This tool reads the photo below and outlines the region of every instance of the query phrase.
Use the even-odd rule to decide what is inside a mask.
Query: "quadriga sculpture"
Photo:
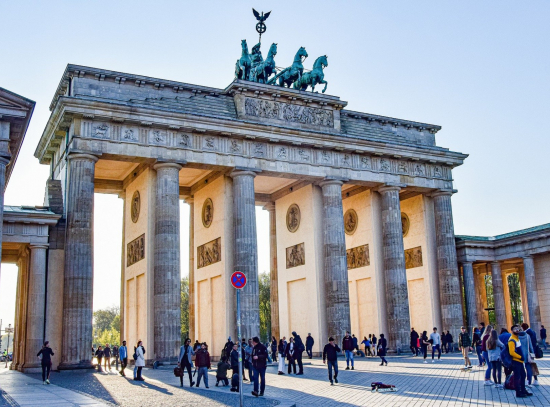
[[[286,86],[290,88],[291,84],[296,81],[300,79],[303,73],[304,68],[302,62],[302,57],[307,58],[308,55],[304,47],[300,47],[294,58],[293,64],[291,66],[284,69],[274,77],[268,81],[268,84],[275,84],[278,78],[278,85],[282,87]]]
[[[252,64],[246,40],[241,41],[242,50],[242,54],[240,59],[236,61],[235,74],[236,78],[239,79],[248,80],[249,78],[251,68]]]
[[[306,90],[309,85],[313,89],[311,89],[313,93],[317,84],[326,84],[322,92],[323,93],[326,91],[328,83],[324,80],[324,76],[323,69],[328,66],[327,56],[325,54],[324,56],[318,57],[314,63],[312,71],[304,73],[299,79],[295,81],[293,85],[294,89],[302,90]]]

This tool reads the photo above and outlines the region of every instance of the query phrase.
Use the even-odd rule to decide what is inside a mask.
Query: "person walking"
[[[178,367],[180,367],[182,371],[182,375],[180,377],[180,387],[183,387],[183,377],[186,369],[189,377],[190,387],[191,387],[195,384],[192,379],[192,369],[193,365],[192,358],[195,354],[191,345],[191,340],[187,337],[183,345],[181,346],[178,358]]]
[[[454,340],[452,335],[448,329],[447,331],[446,336],[447,348],[447,352],[445,353],[453,352],[454,350],[454,348],[453,344]]]
[[[216,382],[215,386],[218,387],[220,381],[222,382],[224,387],[229,385],[229,380],[227,376],[227,371],[231,368],[231,364],[227,363],[227,359],[224,355],[218,363],[217,365],[216,376]]]
[[[353,350],[355,351],[359,351],[358,340],[355,336],[356,335],[352,334]]]
[[[485,324],[486,323],[482,322],[480,324],[480,337],[482,337],[484,333],[486,328],[485,329]]]
[[[492,365],[489,360],[488,353],[486,345],[489,338],[493,329],[492,325],[488,325],[485,330],[483,335],[481,339],[481,347],[483,358],[487,366],[485,374],[485,381],[484,385],[489,386],[495,384],[491,380],[491,375]]]
[[[128,361],[128,353],[127,348],[126,341],[122,341],[122,346],[120,346],[118,350],[121,363],[121,369],[119,373],[124,377],[125,377],[125,368],[127,367]]]
[[[291,374],[291,369],[296,375],[296,362],[295,355],[296,351],[295,346],[294,337],[290,337],[285,350],[285,354],[287,358],[288,364],[288,374]]]
[[[328,369],[329,381],[331,385],[334,385],[333,380],[333,368],[334,370],[334,381],[338,384],[337,374],[338,376],[338,365],[337,361],[338,355],[341,351],[339,347],[336,344],[333,337],[328,338],[329,343],[324,346],[323,353],[323,363],[327,365]]]
[[[475,326],[472,342],[475,349],[478,357],[479,363],[478,367],[483,367],[484,364],[484,360],[482,355],[481,338],[481,332],[479,328]]]
[[[205,388],[209,388],[208,383],[208,371],[211,367],[211,362],[209,353],[207,349],[207,346],[205,342],[203,342],[200,349],[196,351],[195,358],[195,363],[197,367],[198,371],[197,382],[196,387],[200,387],[200,382],[202,377],[204,377]]]
[[[256,397],[264,395],[265,387],[265,376],[267,365],[268,351],[266,347],[261,343],[259,337],[254,337],[252,340],[253,345],[252,358],[252,367],[254,374],[254,388],[251,394]]]
[[[252,354],[253,348],[252,339],[248,339],[248,344],[245,348],[245,360],[246,368],[248,371],[250,380],[252,383],[253,378],[252,371]]]
[[[233,342],[231,336],[229,336],[227,341],[225,345],[224,344],[223,355],[221,356],[225,356],[228,361],[229,361],[231,352],[232,352],[234,343]]]
[[[348,330],[346,333],[343,339],[342,340],[342,350],[345,354],[346,360],[346,369],[344,370],[350,370],[349,364],[351,359],[351,370],[354,370],[354,360],[353,349],[354,351],[353,341]]]
[[[301,338],[294,330],[292,334],[294,338],[295,352],[295,360],[297,361],[298,367],[298,371],[297,375],[303,375],[303,369],[302,356],[303,352],[305,349],[305,347]]]
[[[504,348],[504,344],[498,339],[498,335],[496,330],[492,329],[489,337],[486,342],[486,346],[488,358],[489,363],[491,364],[493,381],[496,389],[503,389],[502,380],[502,370],[501,353]]]
[[[54,356],[54,352],[52,350],[49,345],[49,341],[45,341],[40,351],[38,352],[37,356],[41,358],[42,376],[43,384],[50,384],[49,378],[52,364],[51,357]]]
[[[134,380],[139,381],[144,381],[143,377],[142,376],[142,369],[145,365],[145,360],[144,356],[145,354],[145,350],[143,346],[143,342],[140,340],[138,340],[135,352],[137,358],[135,360],[135,365],[137,369]]]
[[[412,352],[414,357],[418,356],[418,348],[417,343],[418,345],[419,334],[416,332],[414,326],[412,329],[411,327],[410,340],[410,348]]]
[[[119,359],[119,347],[116,345],[114,345],[112,349],[112,355],[115,359],[115,370],[118,371]]]
[[[278,345],[275,336],[272,336],[271,345],[271,350],[273,362],[277,362],[277,351]]]
[[[533,357],[535,352],[531,337],[525,330],[529,328],[529,324],[523,323],[520,330],[518,334],[519,339],[521,343],[521,350],[523,354],[524,360],[523,358],[526,371],[527,380],[528,384],[526,386],[530,388],[534,385],[538,386],[538,380],[537,376],[533,375],[532,363],[536,362]]]
[[[278,375],[284,375],[285,365],[286,345],[283,339],[279,339],[279,343],[277,348],[279,360],[278,363]]]
[[[381,366],[385,363],[387,367],[388,361],[385,359],[387,346],[387,341],[385,338],[384,334],[380,334],[380,339],[378,342],[378,352],[377,352],[382,361],[383,362],[379,365]]]
[[[371,342],[373,350],[373,355],[376,356],[377,354],[377,338],[374,333],[373,335],[372,333],[372,340]]]
[[[544,348],[544,350],[547,350],[547,342],[546,344],[547,336],[547,332],[545,327],[543,326],[545,325],[541,325],[540,334],[541,339],[541,343]]]
[[[311,358],[312,360],[312,350],[314,343],[314,339],[311,335],[311,333],[308,333],[308,335],[306,339],[306,352],[310,360]]]
[[[463,325],[461,328],[461,333],[459,334],[459,338],[458,343],[459,349],[462,353],[464,360],[465,366],[468,370],[472,368],[471,362],[469,358],[469,351],[472,350],[472,344],[470,336]]]
[[[430,337],[429,341],[432,346],[432,363],[435,363],[435,358],[434,358],[436,349],[438,352],[438,360],[440,360],[441,356],[441,339],[440,335],[437,331],[437,327],[433,327],[433,331],[430,335]]]
[[[103,352],[102,346],[98,346],[98,347],[95,354],[97,360],[98,372],[98,373],[102,372],[102,361],[104,354],[104,350]]]
[[[371,344],[369,339],[366,338],[368,337],[364,337],[364,339],[361,343],[364,345],[365,349],[365,356],[372,356],[371,348]]]
[[[441,353],[445,353],[447,345],[447,339],[444,331],[443,330],[441,335],[440,333],[441,346],[441,350],[440,348]]]
[[[518,335],[521,331],[521,327],[517,325],[513,325],[511,329],[512,334],[507,344],[510,355],[512,358],[512,365],[514,380],[514,386],[516,393],[516,398],[522,398],[533,395],[533,393],[528,392],[525,385],[526,377],[526,372],[524,366],[524,358],[522,350],[522,346]]]
[[[427,359],[427,354],[428,354],[427,350],[430,343],[427,335],[427,331],[423,331],[423,332],[420,339],[421,350],[423,355],[423,359],[424,359],[423,363],[428,363],[426,359]]]
[[[193,349],[195,352],[201,348],[201,345],[197,339],[193,346]]]
[[[108,364],[109,371],[107,372],[110,372],[111,368],[111,349],[109,344],[107,343],[103,351],[104,353],[104,364],[105,370],[107,370],[107,366]]]

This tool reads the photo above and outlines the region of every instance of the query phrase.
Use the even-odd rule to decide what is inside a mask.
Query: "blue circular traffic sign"
[[[239,271],[237,271],[232,274],[231,279],[231,283],[235,289],[242,289],[246,285],[247,281],[245,274]]]

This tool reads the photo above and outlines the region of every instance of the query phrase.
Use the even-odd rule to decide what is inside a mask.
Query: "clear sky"
[[[251,6],[262,12],[272,10],[263,39],[265,56],[270,43],[278,42],[277,66],[288,66],[299,46],[305,46],[310,56],[304,65],[309,69],[316,57],[327,54],[329,63],[324,78],[329,82],[327,93],[339,96],[354,110],[441,125],[443,129],[436,135],[438,145],[471,155],[464,164],[453,171],[458,194],[452,197],[456,234],[493,235],[550,222],[548,168],[550,145],[548,128],[550,84],[550,2],[545,0],[522,2],[504,0],[470,1],[366,1],[162,1],[5,1],[0,2],[0,36],[4,45],[0,53],[0,86],[37,101],[36,110],[5,196],[6,205],[42,205],[48,167],[39,165],[33,154],[49,115],[49,105],[67,63],[72,63],[222,88],[232,81],[235,61],[240,57],[240,41],[247,38],[250,48],[257,40]],[[118,302],[121,235],[121,201],[113,195],[96,195],[94,308],[101,308]],[[16,272],[15,266],[3,264],[0,279],[0,318],[12,323]],[[260,271],[268,271],[268,236],[266,212],[260,210],[258,220]],[[187,273],[188,207],[182,203],[182,275]]]

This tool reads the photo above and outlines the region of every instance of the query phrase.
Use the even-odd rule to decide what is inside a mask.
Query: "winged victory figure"
[[[257,12],[254,8],[252,10],[254,15],[259,22],[262,23],[268,18],[271,12],[271,11],[264,14],[263,12],[262,12],[261,16],[259,12]]]

